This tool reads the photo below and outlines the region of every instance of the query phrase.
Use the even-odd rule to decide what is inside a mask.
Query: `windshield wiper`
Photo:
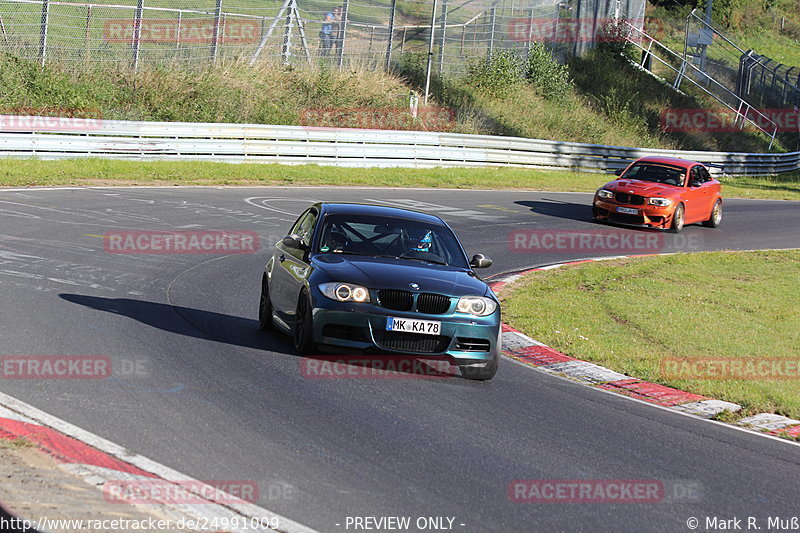
[[[441,261],[430,259],[426,259],[418,257],[415,257],[402,255],[397,257],[397,258],[401,259],[405,259],[418,261],[447,266],[449,264],[448,263]]]
[[[413,260],[418,261],[447,266],[449,266],[448,263],[440,261],[429,259],[425,259],[421,258],[402,255],[401,256],[393,255],[377,255],[373,257],[383,258],[402,259]]]
[[[320,253],[326,254],[341,255],[348,255],[365,256],[369,256],[366,254],[349,251],[329,251],[325,252],[317,252]]]

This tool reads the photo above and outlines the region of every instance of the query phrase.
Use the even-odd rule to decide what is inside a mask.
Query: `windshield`
[[[429,224],[417,221],[399,218],[361,215],[330,215],[325,218],[319,241],[317,253],[326,253],[398,258],[467,268],[466,258],[454,234],[446,226]]]
[[[686,170],[680,167],[662,164],[650,163],[636,163],[629,168],[622,176],[622,178],[661,183],[676,186],[683,186]]]

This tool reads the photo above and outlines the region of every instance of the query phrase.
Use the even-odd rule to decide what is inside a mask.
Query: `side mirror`
[[[296,234],[292,234],[284,237],[281,241],[284,247],[291,249],[300,250],[304,250],[305,246],[300,236]]]
[[[470,266],[474,268],[489,268],[492,264],[492,260],[488,257],[482,254],[475,254],[472,258],[470,262]]]
[[[626,168],[622,168],[615,170],[614,173],[617,176],[621,176],[623,173],[625,169]]]
[[[700,181],[696,180],[691,180],[690,183],[690,187],[699,187],[703,184]]]

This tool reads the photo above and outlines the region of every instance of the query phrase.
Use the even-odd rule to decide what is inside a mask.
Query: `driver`
[[[327,237],[324,241],[321,251],[326,252],[342,252],[349,243],[349,240],[345,232],[338,226],[332,226],[327,233]]]
[[[403,235],[405,244],[405,251],[409,253],[425,252],[429,252],[432,245],[432,233],[430,230],[420,229],[413,229],[409,230],[405,230]]]

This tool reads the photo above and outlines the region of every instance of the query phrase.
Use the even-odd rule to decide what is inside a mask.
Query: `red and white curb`
[[[743,409],[739,404],[714,399],[631,377],[601,366],[566,355],[538,341],[503,323],[503,351],[505,356],[517,362],[543,372],[567,378],[585,385],[616,393],[668,409],[701,418],[709,419],[726,410],[733,412]],[[775,414],[761,413],[736,421],[737,426],[754,432],[781,437],[800,438],[800,421]],[[532,272],[548,270],[585,263],[670,254],[642,254],[577,260],[528,269],[503,275],[489,282],[490,287],[496,292]]]
[[[167,501],[160,503],[132,504],[144,510],[155,510],[170,520],[193,519],[199,524],[242,524],[242,527],[226,527],[225,532],[252,532],[317,533],[313,529],[256,505],[242,500],[145,457],[131,452],[118,445],[53,416],[0,392],[0,439],[11,440],[23,438],[37,445],[40,450],[50,455],[60,463],[60,467],[75,474],[102,491],[106,483],[139,481],[175,484],[176,492],[193,492],[191,502]],[[271,524],[278,524],[277,528],[268,527]],[[215,495],[215,499],[209,499],[209,494]]]

